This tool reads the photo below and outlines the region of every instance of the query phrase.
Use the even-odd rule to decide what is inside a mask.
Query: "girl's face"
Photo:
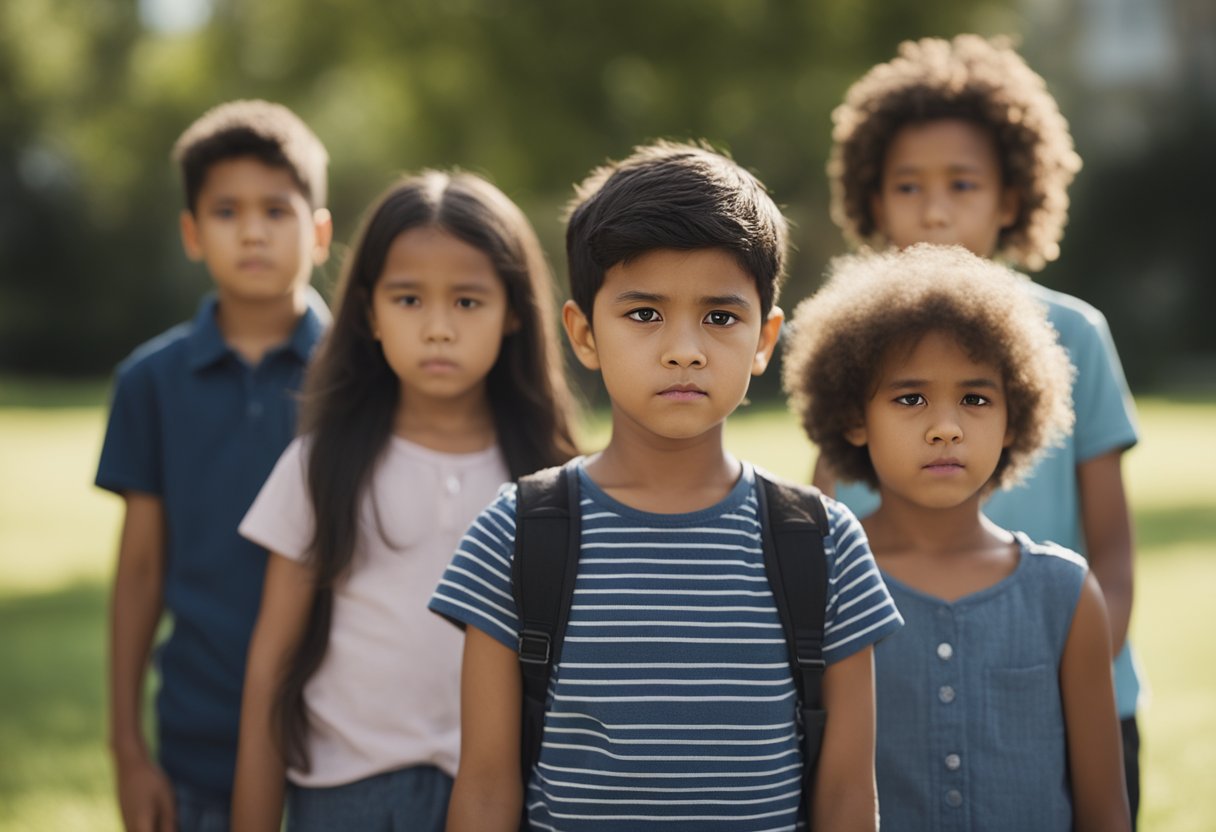
[[[1001,372],[991,364],[974,361],[950,335],[936,331],[923,337],[910,351],[892,349],[878,377],[876,391],[865,407],[864,424],[845,435],[854,446],[868,446],[884,502],[893,499],[926,508],[952,508],[979,494],[995,470],[1003,450],[1013,439],[1007,428],[1007,409]]]
[[[901,249],[917,243],[960,245],[980,257],[989,258],[995,253],[1001,231],[1017,219],[1017,192],[1004,186],[995,140],[980,126],[958,119],[939,119],[920,124],[910,124],[898,129],[884,157],[881,189],[871,200],[871,210],[880,233],[892,244]]]
[[[374,336],[381,343],[386,360],[403,386],[404,398],[413,404],[483,395],[486,376],[497,360],[504,336],[518,329],[518,321],[509,306],[505,287],[486,253],[431,225],[406,230],[393,241],[372,296],[369,319]]]

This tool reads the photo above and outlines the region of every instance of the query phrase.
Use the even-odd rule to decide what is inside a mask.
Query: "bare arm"
[[[1118,832],[1131,829],[1122,761],[1121,742],[1114,699],[1109,632],[1101,590],[1091,574],[1086,577],[1065,647],[1060,670],[1061,693],[1064,712],[1070,775],[1074,801],[1074,828],[1080,832],[1099,831]]]
[[[835,497],[835,474],[820,454],[816,459],[812,479],[812,484],[816,486],[821,492],[830,497]]]
[[[131,832],[170,832],[177,827],[172,787],[167,777],[152,758],[142,731],[143,693],[151,648],[162,612],[165,563],[165,527],[163,503],[158,496],[137,492],[125,493],[125,512],[110,610],[110,744],[115,763],[120,808],[125,828]]]
[[[460,764],[453,788],[447,823],[447,832],[514,832],[518,829],[523,803],[523,788],[520,771],[521,681],[516,653],[476,628],[468,627],[462,664],[461,705],[462,731]]]
[[[240,730],[232,811],[233,832],[278,831],[281,823],[286,767],[277,726],[274,719],[274,706],[281,682],[307,625],[315,592],[314,572],[310,567],[278,554],[271,554],[268,561],[261,605],[248,653],[241,712]]]
[[[875,775],[875,714],[873,648],[867,648],[827,668],[824,675],[823,692],[824,706],[828,714],[814,789],[812,828],[837,832],[875,832],[878,828],[878,811]]]
[[[1081,516],[1087,556],[1091,570],[1101,587],[1108,615],[1112,643],[1116,654],[1122,649],[1128,631],[1133,599],[1133,552],[1131,523],[1121,471],[1122,450],[1116,450],[1078,464],[1077,471]]]

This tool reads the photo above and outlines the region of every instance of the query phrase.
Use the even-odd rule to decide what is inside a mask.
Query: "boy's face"
[[[223,298],[247,302],[280,300],[307,284],[313,265],[322,263],[327,255],[333,228],[327,210],[312,210],[288,170],[267,165],[253,157],[237,157],[216,163],[210,168],[200,189],[194,212],[184,211],[181,217],[182,242],[190,259],[204,263]]]
[[[775,346],[783,317],[775,307],[766,318],[761,316],[759,295],[752,278],[729,253],[716,249],[683,251],[656,250],[609,268],[593,304],[594,329],[578,305],[567,301],[562,316],[577,357],[586,368],[600,371],[612,403],[614,440],[631,434],[649,443],[689,440],[720,429],[725,419],[742,401],[752,376],[764,372]]]
[[[1017,220],[1018,202],[1016,190],[1004,186],[995,139],[980,126],[960,119],[944,119],[902,126],[896,133],[884,157],[880,191],[872,197],[870,206],[878,231],[894,246],[904,248],[917,243],[961,245],[980,257],[990,258],[995,252],[1001,231]]]
[[[892,349],[879,374],[876,391],[864,408],[864,425],[847,432],[846,437],[854,446],[868,446],[884,502],[891,500],[926,508],[951,508],[980,493],[995,471],[1003,449],[1013,440],[1007,429],[1007,408],[1001,374],[996,366],[972,360],[957,342],[946,334],[938,332],[927,334],[912,350]]]

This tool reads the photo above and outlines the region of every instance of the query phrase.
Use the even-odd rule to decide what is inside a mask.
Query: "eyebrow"
[[[977,173],[982,172],[983,166],[976,163],[954,163],[946,167],[947,171],[953,173]],[[891,171],[891,175],[905,175],[921,172],[925,166],[921,165],[905,164],[897,167]]]
[[[929,380],[913,378],[909,379],[896,379],[887,385],[887,389],[897,390],[922,388],[930,384]],[[970,379],[965,379],[959,382],[956,386],[964,388],[978,388],[998,390],[999,386],[995,380],[984,377]]]
[[[751,303],[742,295],[735,293],[721,295],[711,295],[700,297],[700,305],[713,306],[732,306],[746,310],[751,308]],[[660,303],[669,300],[669,296],[654,293],[631,290],[622,292],[616,296],[615,302],[619,304],[630,303]]]
[[[481,282],[454,283],[446,288],[451,291],[461,293],[470,293],[487,294],[492,291],[491,287]],[[406,278],[390,278],[385,279],[380,285],[388,289],[416,289],[422,287],[422,282],[414,279]]]

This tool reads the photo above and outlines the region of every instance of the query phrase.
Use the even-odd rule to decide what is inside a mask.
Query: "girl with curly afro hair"
[[[902,251],[838,260],[827,285],[795,311],[784,377],[793,408],[835,471],[877,487],[881,503],[862,523],[884,580],[905,619],[905,626],[875,646],[876,771],[883,826],[898,829],[975,828],[991,832],[1131,829],[1122,773],[1106,611],[1100,587],[1078,554],[996,526],[980,510],[988,491],[1014,483],[1043,451],[1066,436],[1073,420],[1068,395],[1072,367],[1041,307],[1028,293],[1026,278],[959,248],[919,244]]]
[[[857,247],[906,247],[918,243],[952,244],[1032,273],[1058,258],[1069,203],[1067,189],[1081,166],[1067,124],[1045,83],[1005,41],[964,34],[949,40],[934,38],[903,42],[892,60],[873,67],[851,86],[833,114],[833,147],[828,167],[833,196],[832,217]],[[1126,640],[1133,596],[1133,540],[1121,466],[1122,455],[1138,441],[1134,407],[1107,323],[1101,312],[1082,300],[1031,283],[1030,290],[1048,309],[1049,318],[1078,371],[1072,392],[1076,414],[1075,428],[1059,450],[1041,459],[1015,489],[995,491],[984,509],[994,521],[1084,554],[1100,583],[1109,609],[1118,709],[1122,723],[1127,785],[1134,819],[1139,799],[1139,736],[1135,717],[1140,684]],[[862,515],[876,503],[865,483],[835,489],[836,476],[821,460],[814,482]]]

